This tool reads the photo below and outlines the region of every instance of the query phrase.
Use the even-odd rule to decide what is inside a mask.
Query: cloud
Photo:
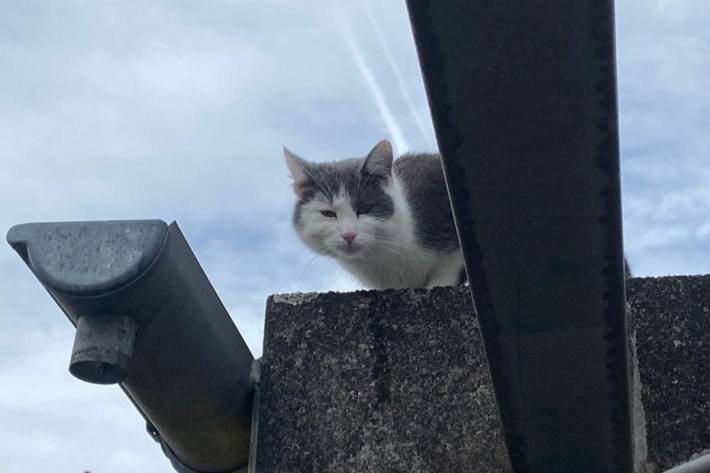
[[[169,473],[171,469],[157,446],[145,431],[144,420],[117,387],[89,385],[72,378],[67,370],[73,335],[70,325],[57,317],[58,323],[49,322],[42,328],[27,328],[15,331],[13,339],[22,337],[20,344],[15,340],[10,341],[10,351],[6,339],[2,338],[3,362],[0,366],[0,378],[12,381],[0,391],[0,412],[4,421],[0,432],[0,452],[6,471],[74,473],[88,470],[98,472],[152,471]]]
[[[695,2],[635,1],[617,3],[618,55],[621,141],[625,220],[626,249],[636,272],[650,275],[706,273],[710,248],[700,244],[697,230],[710,214],[710,176],[705,165],[710,147],[710,91],[703,84],[710,73],[710,37],[705,26],[710,19],[710,5]]]
[[[431,136],[430,131],[431,125],[427,126],[424,122],[419,113],[414,102],[399,66],[391,51],[390,45],[377,17],[372,8],[368,0],[359,0],[371,25],[381,47],[382,53],[391,69],[393,76],[397,83],[400,92],[409,112],[417,127],[421,135],[425,140],[429,140]]]
[[[399,152],[405,152],[409,151],[409,146],[400,126],[397,120],[393,114],[378,81],[375,77],[363,54],[362,50],[354,36],[348,23],[343,18],[339,18],[340,28],[342,36],[348,47],[351,55],[361,76],[372,96],[375,102],[386,127],[394,142],[395,148]]]

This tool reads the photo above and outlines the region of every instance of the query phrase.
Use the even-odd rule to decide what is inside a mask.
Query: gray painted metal
[[[710,455],[706,455],[692,461],[666,471],[665,473],[710,473]]]
[[[99,315],[101,316],[84,315],[79,317],[76,328],[76,334],[69,369],[72,374],[79,379],[98,384],[114,384],[124,381],[128,374],[128,365],[133,353],[133,348],[137,329],[137,325],[130,317]]]
[[[513,468],[517,472],[627,473],[632,469],[630,410],[620,197],[613,13],[613,0],[526,1],[506,0],[408,0],[408,7],[460,239]]]
[[[157,429],[163,441],[187,468],[208,472],[230,471],[247,465],[248,458],[253,390],[249,377],[253,357],[208,280],[176,224],[167,225],[159,220],[140,221],[80,222],[17,225],[9,231],[7,239],[75,326],[80,325],[70,370],[78,377],[96,382],[121,382],[121,387],[144,416]],[[135,324],[135,344],[131,332]]]

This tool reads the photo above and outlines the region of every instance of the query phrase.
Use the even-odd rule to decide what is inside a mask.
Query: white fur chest
[[[422,250],[412,249],[406,250],[402,248],[397,254],[395,250],[375,251],[366,259],[340,262],[369,288],[381,289],[390,288],[425,287],[429,285],[428,280],[432,270],[440,256]]]

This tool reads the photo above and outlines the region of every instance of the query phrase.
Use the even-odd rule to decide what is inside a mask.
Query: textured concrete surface
[[[500,434],[489,375],[481,356],[481,346],[471,303],[464,290],[434,289],[312,295],[273,296],[268,301],[264,353],[262,360],[256,465],[257,473],[302,473],[351,472],[355,473],[482,472],[506,472],[506,453]]]
[[[631,307],[631,322],[636,331],[639,371],[642,388],[641,392],[646,421],[648,459],[660,472],[687,460],[710,447],[710,276],[687,277],[646,278],[629,280],[627,291],[627,299]]]
[[[268,301],[258,407],[255,415],[258,425],[249,471],[260,473],[446,473],[505,472],[509,469],[474,313],[466,288],[286,295],[272,296]],[[650,473],[669,468],[710,446],[710,276],[630,280],[627,290],[638,353],[639,419],[649,436],[636,444],[647,447],[648,457],[639,471]]]

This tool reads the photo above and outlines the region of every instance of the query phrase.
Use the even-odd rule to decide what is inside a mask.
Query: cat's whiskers
[[[393,245],[389,241],[381,240],[374,239],[367,243],[367,249],[383,250],[385,252],[400,259],[405,260],[414,252],[406,248],[399,245]]]
[[[411,248],[403,243],[400,239],[378,236],[373,239],[372,242],[381,245],[385,245],[398,250],[403,253],[414,253],[417,251],[413,248]]]
[[[313,256],[305,266],[302,272],[302,275],[305,275],[308,269],[309,269],[316,259],[317,259],[321,256],[318,254],[317,254]]]

